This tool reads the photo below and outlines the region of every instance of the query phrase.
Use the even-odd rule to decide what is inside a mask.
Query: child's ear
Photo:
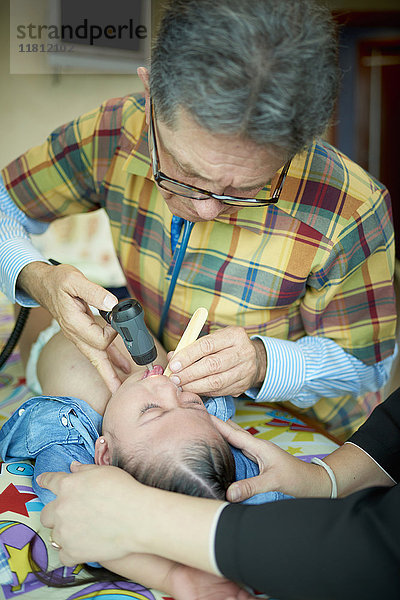
[[[102,435],[95,441],[95,464],[100,465],[111,465],[111,455],[109,446],[107,441]]]

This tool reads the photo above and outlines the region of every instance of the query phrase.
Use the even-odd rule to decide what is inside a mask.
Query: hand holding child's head
[[[145,484],[191,495],[225,499],[225,492],[235,476],[234,460],[228,444],[217,430],[200,397],[195,394],[181,390],[166,377],[150,372],[148,376],[139,378],[134,376],[127,379],[110,400],[104,415],[102,436],[96,442],[95,463],[102,465],[119,466]]]

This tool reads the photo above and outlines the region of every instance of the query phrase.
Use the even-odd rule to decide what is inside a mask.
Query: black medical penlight
[[[129,299],[119,302],[110,312],[99,311],[101,315],[121,336],[129,353],[136,364],[142,366],[146,365],[150,370],[153,369],[153,362],[157,356],[157,350],[153,339],[145,324],[144,319],[143,308],[137,300],[133,299]]]
[[[153,362],[157,356],[157,350],[155,346],[154,341],[144,322],[143,309],[139,302],[134,299],[127,299],[116,304],[110,312],[99,310],[100,315],[112,326],[114,330],[121,335],[127,349],[135,363],[140,366],[146,365],[149,370],[153,370]],[[50,263],[56,266],[61,263],[53,259],[49,259]]]
[[[120,302],[109,312],[99,310],[101,315],[121,336],[129,353],[136,364],[140,366],[147,366],[148,370],[153,370],[153,362],[157,356],[157,350],[153,339],[144,322],[143,309],[139,302],[134,299],[128,299]],[[21,307],[13,330],[6,344],[0,353],[0,369],[6,363],[19,339],[30,311],[30,307]],[[49,262],[55,266],[60,265],[60,262],[49,258]]]

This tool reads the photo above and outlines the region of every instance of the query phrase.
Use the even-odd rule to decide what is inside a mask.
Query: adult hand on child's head
[[[244,328],[236,326],[229,326],[202,337],[174,355],[167,355],[172,359],[169,366],[172,372],[171,379],[184,390],[207,396],[226,395],[239,396],[246,390],[252,387],[261,385],[265,377],[266,369],[266,353],[262,341],[257,339],[251,341]]]
[[[329,496],[329,491],[327,479],[321,469],[316,465],[307,463],[293,456],[275,444],[266,440],[258,439],[238,425],[231,421],[225,422],[215,417],[211,417],[217,429],[230,444],[242,450],[246,456],[258,464],[259,470],[258,476],[234,482],[228,489],[226,495],[228,502],[240,502],[256,494],[271,491],[279,491],[296,497]]]
[[[120,558],[141,549],[133,546],[132,531],[140,537],[140,527],[130,527],[129,519],[131,512],[140,513],[140,502],[147,503],[140,492],[147,489],[126,472],[116,467],[91,465],[81,465],[72,463],[71,468],[74,472],[70,474],[60,472],[52,473],[43,473],[37,480],[41,486],[51,490],[58,497],[44,507],[41,513],[41,521],[43,525],[52,529],[52,539],[60,545],[60,559],[63,564],[70,566],[83,562],[94,561],[100,562]]]
[[[27,292],[38,302],[49,311],[58,322],[64,335],[76,345],[83,355],[87,357],[99,373],[112,393],[116,391],[121,383],[114,366],[128,372],[129,366],[126,358],[109,346],[117,334],[110,325],[104,323],[104,328],[94,320],[89,305],[101,310],[110,310],[118,302],[117,298],[100,286],[90,281],[77,269],[69,265],[61,265],[55,266],[42,262],[33,262],[23,268],[18,278],[18,286]]]

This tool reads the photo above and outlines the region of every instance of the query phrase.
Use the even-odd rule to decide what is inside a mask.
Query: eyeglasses
[[[165,175],[159,168],[159,161],[155,131],[154,112],[152,99],[150,99],[150,125],[149,129],[150,137],[150,149],[152,161],[153,176],[158,186],[167,191],[174,194],[196,200],[204,200],[212,198],[217,200],[227,205],[245,207],[255,207],[278,203],[279,198],[291,163],[291,159],[284,165],[273,193],[271,197],[266,199],[246,198],[224,195],[218,195],[209,191],[182,183]]]

